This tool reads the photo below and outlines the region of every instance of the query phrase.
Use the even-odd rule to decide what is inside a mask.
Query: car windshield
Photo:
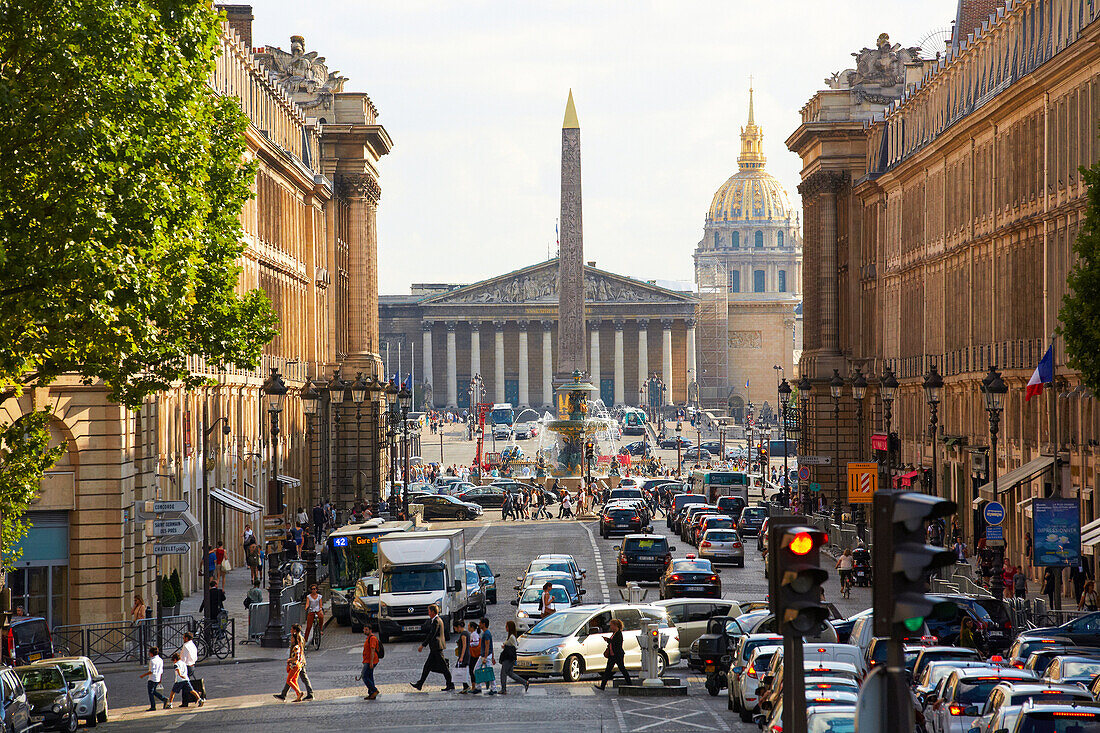
[[[442,567],[419,567],[411,566],[402,569],[398,572],[385,572],[382,579],[381,592],[386,593],[413,593],[440,590],[444,590],[444,573]]]
[[[775,645],[782,639],[759,639],[757,640],[746,641],[743,651],[743,656],[747,659],[755,649],[761,646]]]
[[[981,678],[983,679],[960,680],[956,688],[954,702],[964,704],[984,704],[993,688],[1002,681],[998,678]]]
[[[628,551],[662,553],[667,551],[667,542],[665,538],[661,537],[653,538],[637,538],[625,540],[623,547],[624,551]]]
[[[732,528],[733,524],[731,518],[725,518],[721,519],[710,519],[706,520],[706,524],[707,528]]]
[[[68,662],[55,662],[56,666],[60,667],[67,683],[85,682],[88,678],[87,670],[83,661],[70,661]]]
[[[1100,661],[1096,662],[1079,662],[1069,661],[1063,663],[1061,674],[1063,678],[1068,677],[1083,677],[1085,676],[1092,677],[1100,673]]]
[[[54,667],[44,667],[39,669],[20,670],[19,675],[21,681],[27,692],[64,689],[66,685],[61,673]]]
[[[671,565],[673,570],[679,572],[712,572],[711,562],[703,560],[682,560],[676,561]]]
[[[1019,733],[1100,733],[1100,713],[1088,711],[1067,710],[1063,711],[1031,711],[1025,712],[1016,729]]]
[[[749,507],[744,510],[742,514],[742,518],[761,519],[767,516],[767,510],[759,507]]]
[[[714,531],[712,530],[707,532],[704,538],[705,540],[715,542],[730,542],[737,541],[738,537],[735,532],[721,531]]]
[[[809,723],[808,733],[854,733],[855,727],[855,716],[853,712],[845,711],[830,713],[812,713]]]
[[[560,585],[564,587],[570,595],[576,595],[576,586],[571,576],[557,577],[539,577],[536,575],[526,575],[524,581],[523,588],[534,587],[541,589],[546,582],[550,582],[555,585]]]
[[[563,561],[544,561],[536,560],[531,563],[528,569],[528,573],[535,572],[560,572],[571,573],[572,569],[570,563]]]
[[[558,637],[571,635],[590,617],[590,612],[572,612],[566,611],[555,613],[536,624],[525,636],[543,636]]]
[[[520,599],[519,603],[539,603],[542,592],[542,588],[533,586],[526,589],[523,593]],[[551,595],[554,602],[568,604],[570,600],[567,592],[564,588],[554,585],[551,589]]]
[[[467,585],[473,588],[477,588],[480,583],[480,577],[476,569],[472,568],[467,568]]]

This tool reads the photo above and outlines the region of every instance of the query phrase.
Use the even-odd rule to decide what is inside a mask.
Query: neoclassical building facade
[[[797,309],[801,299],[802,267],[801,238],[798,216],[780,182],[766,172],[762,129],[755,123],[753,93],[750,88],[748,122],[742,129],[738,171],[716,191],[706,217],[703,236],[694,251],[695,277],[699,292],[698,321],[699,396],[704,406],[727,408],[738,417],[750,401],[759,405],[776,403],[776,366],[780,366],[787,377],[794,376],[795,366]]]
[[[469,383],[474,374],[482,376],[485,400],[541,409],[553,404],[558,318],[557,287],[557,258],[469,285],[414,285],[410,295],[382,295],[380,309],[382,354],[388,373],[412,374],[415,383],[422,385],[428,406],[465,408],[470,405]],[[665,405],[688,402],[689,375],[695,371],[695,298],[693,293],[675,291],[587,266],[584,271],[589,376],[606,406],[644,404],[638,389],[652,374],[659,376],[666,386]]]
[[[1079,500],[1087,555],[1100,539],[1100,511],[1095,494],[1100,424],[1094,396],[1067,365],[1062,340],[1053,340],[1059,388],[1025,403],[1025,385],[1056,331],[1075,239],[1085,214],[1087,187],[1078,169],[1100,160],[1097,130],[1100,123],[1100,9],[1086,0],[1011,0],[975,24],[966,22],[980,2],[962,1],[956,25],[963,29],[945,55],[926,61],[886,40],[860,53],[859,68],[832,77],[830,88],[817,93],[802,110],[802,123],[786,143],[802,156],[807,272],[804,371],[815,383],[808,401],[804,450],[854,460],[872,457],[871,435],[885,430],[878,382],[889,367],[900,383],[891,426],[901,440],[894,478],[957,501],[963,534],[971,543],[985,531],[981,507],[995,498],[1008,508],[1004,532],[1010,562],[1023,564],[1024,533],[1030,531],[1031,501],[1052,491],[1054,454],[1065,464],[1058,474],[1062,495]],[[857,367],[870,376],[871,389],[862,406],[866,427],[862,440],[855,434],[857,406],[847,385],[843,393],[840,446],[834,442],[828,382],[835,368],[846,380]],[[979,385],[994,365],[1009,388],[1001,421],[996,464],[990,457],[990,428]],[[921,381],[934,366],[945,382],[934,433]],[[815,469],[815,480],[831,489],[831,472]],[[1000,478],[996,497],[990,481],[992,469]],[[886,69],[889,85],[871,75]],[[1057,431],[1049,417],[1056,406]]]
[[[327,430],[317,417],[308,422],[298,393],[308,376],[324,378],[335,367],[381,375],[378,353],[375,213],[379,198],[378,161],[392,145],[366,93],[342,91],[343,79],[332,74],[294,37],[289,69],[265,65],[263,52],[252,51],[251,6],[219,6],[227,17],[210,86],[215,93],[238,99],[251,124],[246,129],[247,157],[258,164],[254,195],[240,213],[246,247],[241,259],[240,289],[263,288],[279,318],[278,335],[264,347],[260,369],[217,370],[193,358],[189,369],[210,378],[212,386],[195,390],[173,389],[153,396],[137,411],[111,402],[101,384],[84,385],[74,374],[4,405],[9,420],[30,409],[51,409],[53,441],[68,446],[64,456],[43,478],[41,494],[28,516],[31,525],[20,560],[8,577],[16,603],[58,625],[127,619],[135,593],[155,606],[155,575],[179,570],[186,593],[199,588],[200,542],[194,542],[188,555],[153,556],[152,523],[137,518],[135,505],[150,499],[182,499],[201,518],[203,457],[210,487],[226,501],[211,501],[209,542],[224,539],[234,565],[243,565],[238,538],[245,523],[260,527],[260,513],[240,513],[238,507],[265,507],[276,455],[290,511],[317,499],[323,488],[334,499],[346,494],[355,480],[346,464],[319,463],[318,434],[352,454],[354,443],[366,455],[376,455],[377,400],[368,407],[363,437]],[[273,441],[262,386],[273,367],[280,371],[289,389],[277,441]],[[209,423],[226,417],[230,434],[223,435],[220,423],[205,446],[201,421],[205,406]],[[380,481],[380,458],[375,458],[367,478]]]

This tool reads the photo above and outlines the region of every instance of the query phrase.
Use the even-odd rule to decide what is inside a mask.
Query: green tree
[[[1081,372],[1083,382],[1095,393],[1100,394],[1100,184],[1100,162],[1089,168],[1082,168],[1081,172],[1087,184],[1087,206],[1086,217],[1074,244],[1077,260],[1067,277],[1067,291],[1058,315],[1063,325],[1058,329],[1064,340],[1068,365]]]
[[[218,14],[207,0],[0,0],[0,159],[5,162],[0,189],[0,404],[31,384],[46,385],[63,373],[78,373],[86,383],[102,382],[114,400],[136,407],[149,394],[175,384],[195,387],[204,380],[188,371],[186,357],[197,354],[210,366],[255,367],[263,344],[274,336],[276,319],[263,292],[238,290],[239,260],[244,245],[238,215],[249,194],[255,167],[244,161],[246,120],[236,100],[221,98],[208,86],[218,46]],[[0,424],[5,459],[48,445],[45,421],[31,420],[22,428]],[[6,527],[15,507],[4,504],[3,550],[21,534]],[[44,449],[22,469],[49,467]]]

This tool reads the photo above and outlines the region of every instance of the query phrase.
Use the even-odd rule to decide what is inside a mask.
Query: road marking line
[[[609,588],[602,563],[599,547],[596,541],[593,533],[589,525],[586,523],[581,525],[588,535],[596,564],[597,573],[603,595],[604,602],[611,602],[611,598]]]
[[[492,525],[491,519],[487,524],[483,526],[480,530],[470,542],[466,543],[466,550],[470,551],[468,550],[474,546]]]
[[[611,698],[612,705],[616,718],[621,733],[627,733],[628,729],[626,725],[624,714],[617,695]]]

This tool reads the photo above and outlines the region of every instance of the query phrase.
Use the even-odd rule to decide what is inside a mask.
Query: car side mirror
[[[511,603],[510,604],[514,606],[518,606],[519,605],[518,600],[513,600],[509,602]]]
[[[586,593],[586,589],[579,589],[578,592],[579,595],[585,595]]]
[[[462,583],[460,580],[456,580],[453,586],[453,590],[454,592],[458,592],[462,590]]]
[[[495,578],[499,578],[501,574],[499,573],[497,573],[492,576]]]
[[[965,707],[963,713],[967,716],[978,716],[980,713],[978,706],[974,705]]]
[[[92,681],[95,682],[103,682],[105,679],[103,675],[96,675],[92,677]]]
[[[514,584],[513,589],[517,591],[520,590],[520,586],[519,585],[515,585]]]
[[[380,596],[379,589],[372,587],[367,587],[367,596],[371,597],[375,597]]]

